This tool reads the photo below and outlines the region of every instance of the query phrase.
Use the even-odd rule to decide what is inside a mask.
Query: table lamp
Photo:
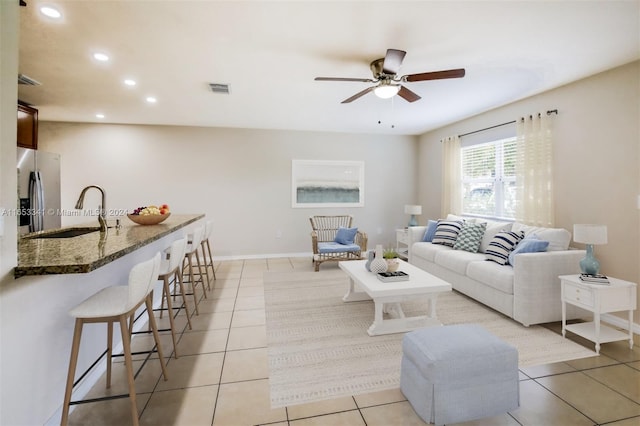
[[[422,207],[419,205],[405,205],[404,209],[405,213],[406,214],[410,214],[411,216],[410,220],[408,224],[409,227],[415,226],[419,225],[415,216],[417,215],[421,215],[422,211]]]
[[[579,262],[582,273],[591,274],[598,274],[600,266],[599,263],[593,254],[593,245],[607,243],[607,228],[605,225],[583,224],[574,224],[573,233],[574,231],[574,241],[580,243],[586,243],[586,256]]]

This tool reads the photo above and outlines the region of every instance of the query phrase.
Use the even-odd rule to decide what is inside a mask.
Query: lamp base
[[[587,251],[586,255],[579,263],[582,273],[594,275],[599,273],[600,265],[597,259],[593,255],[593,244],[586,244],[586,251]]]
[[[412,214],[410,220],[408,224],[409,227],[418,226],[418,223],[415,215]]]

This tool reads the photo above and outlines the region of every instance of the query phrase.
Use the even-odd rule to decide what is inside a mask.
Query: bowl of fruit
[[[167,219],[170,215],[169,206],[163,203],[160,207],[153,205],[135,208],[132,214],[127,214],[128,218],[135,223],[141,225],[155,225],[160,223]]]

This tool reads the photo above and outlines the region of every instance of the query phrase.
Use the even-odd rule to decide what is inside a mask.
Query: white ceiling
[[[29,6],[21,8],[20,57],[19,72],[41,82],[42,86],[19,86],[19,98],[38,107],[41,120],[229,127],[397,134],[418,134],[640,58],[640,1],[291,1],[98,1],[26,0]],[[408,51],[399,75],[455,68],[466,68],[465,78],[404,83],[423,98],[411,104],[396,96],[393,100],[381,100],[371,93],[347,105],[339,102],[368,87],[368,83],[314,81],[315,76],[372,78],[368,63],[385,55],[387,47]],[[64,16],[57,22],[41,17],[37,7],[44,3],[56,5]],[[207,85],[211,82],[230,84],[230,95],[212,94]],[[97,50],[111,55],[109,63],[99,63],[90,56]],[[138,80],[138,86],[129,89],[122,82],[127,76]],[[159,100],[152,106],[143,100],[149,94]],[[102,121],[95,118],[97,111],[106,114]]]

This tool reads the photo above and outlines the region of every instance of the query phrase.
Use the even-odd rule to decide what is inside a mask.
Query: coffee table
[[[452,290],[452,285],[400,259],[399,270],[408,274],[410,279],[406,281],[390,282],[384,282],[379,280],[376,275],[366,270],[365,266],[366,260],[360,261],[349,261],[339,262],[339,268],[346,272],[350,279],[348,291],[343,298],[343,302],[373,300],[375,308],[374,320],[367,333],[372,336],[410,331],[427,326],[442,325],[436,316],[436,303],[438,295]],[[426,315],[406,317],[400,304],[405,301],[413,301],[419,298],[428,299],[425,307]],[[385,313],[392,318],[384,318]],[[355,291],[357,286],[362,291]]]

